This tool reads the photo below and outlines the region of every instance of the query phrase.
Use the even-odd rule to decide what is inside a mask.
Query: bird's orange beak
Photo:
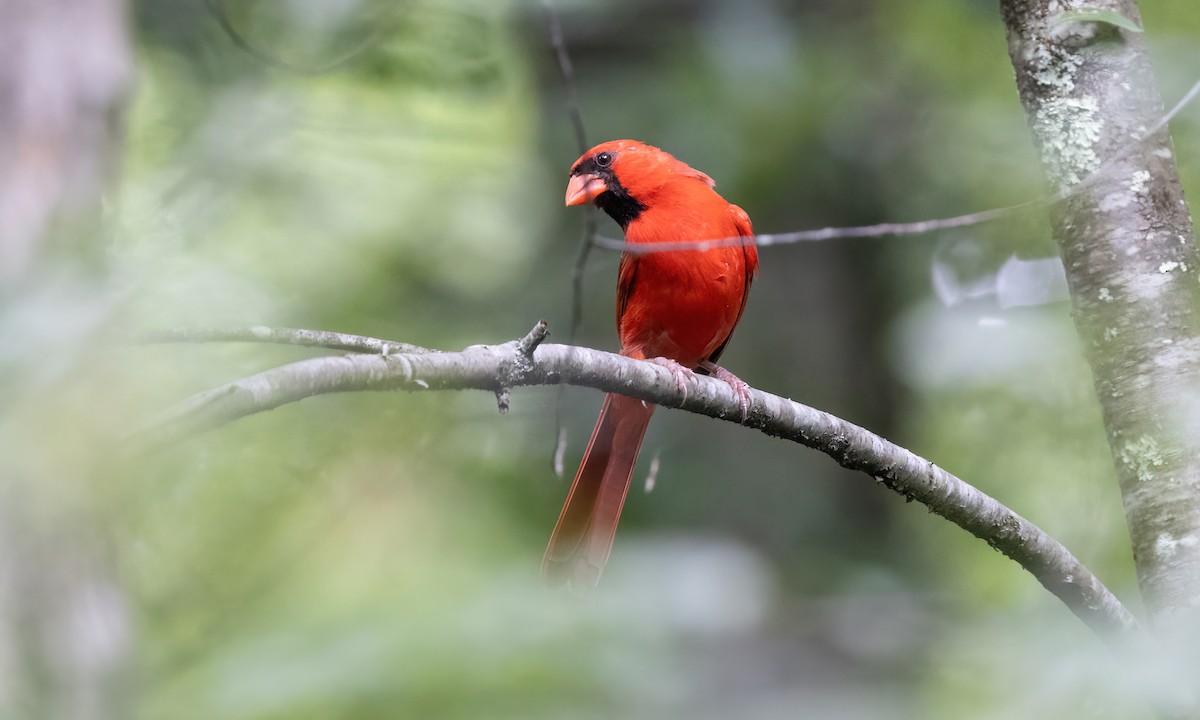
[[[605,180],[596,175],[586,173],[571,176],[566,190],[565,201],[566,206],[572,206],[584,204],[590,202],[600,195],[608,190]]]

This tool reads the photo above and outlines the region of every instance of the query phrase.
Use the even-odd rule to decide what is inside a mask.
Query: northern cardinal
[[[745,237],[745,242],[704,250],[677,250],[639,254],[624,253],[619,266],[616,313],[621,356],[654,361],[669,368],[678,383],[698,369],[730,384],[738,396],[745,416],[749,403],[749,386],[716,364],[742,314],[759,263],[749,215],[714,192],[714,180],[659,149],[633,140],[615,140],[598,145],[581,156],[572,167],[564,201],[568,207],[592,202],[622,226],[627,244],[671,243]],[[542,574],[546,583],[582,589],[597,583],[609,556],[639,451],[655,405],[610,392],[604,399],[603,407],[545,553]]]

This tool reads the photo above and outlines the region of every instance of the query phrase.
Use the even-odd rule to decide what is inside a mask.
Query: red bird
[[[679,383],[696,369],[728,382],[738,395],[745,415],[749,404],[748,385],[716,364],[742,314],[759,263],[749,215],[714,192],[714,180],[657,148],[632,140],[615,140],[594,147],[577,160],[571,170],[565,198],[567,207],[592,202],[613,218],[624,230],[626,243],[637,245],[747,237],[743,243],[699,251],[682,250],[622,255],[619,269],[616,314],[621,356],[654,361],[669,368]],[[655,405],[613,393],[606,395],[604,405],[544,555],[542,576],[550,585],[595,586],[609,557],[639,451]]]

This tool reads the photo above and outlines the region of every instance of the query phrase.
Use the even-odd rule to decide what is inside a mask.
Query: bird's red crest
[[[623,139],[602,143],[585,152],[573,165],[573,171],[594,161],[599,156],[608,152],[612,157],[612,170],[630,195],[638,199],[649,198],[657,188],[681,177],[689,177],[701,181],[711,188],[715,187],[715,182],[710,176],[689,166],[661,149],[635,140]]]

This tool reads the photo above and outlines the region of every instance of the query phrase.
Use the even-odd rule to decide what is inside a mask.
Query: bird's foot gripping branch
[[[342,334],[285,329],[175,331],[150,337],[153,341],[244,341],[295,344],[347,352],[288,363],[192,396],[154,418],[135,438],[144,447],[161,447],[246,416],[310,397],[331,393],[390,390],[418,392],[473,389],[494,392],[505,388],[565,384],[592,388],[651,404],[683,410],[735,423],[741,421],[741,399],[729,383],[699,375],[686,379],[682,388],[666,367],[584,347],[543,343],[547,330],[541,322],[522,339],[496,345],[476,345],[457,352],[441,352],[407,344]],[[930,462],[848,421],[777,395],[749,387],[747,427],[821,451],[846,468],[862,472],[976,536],[1021,565],[1103,639],[1118,644],[1141,633],[1140,625],[1126,607],[1060,542],[996,500]]]

